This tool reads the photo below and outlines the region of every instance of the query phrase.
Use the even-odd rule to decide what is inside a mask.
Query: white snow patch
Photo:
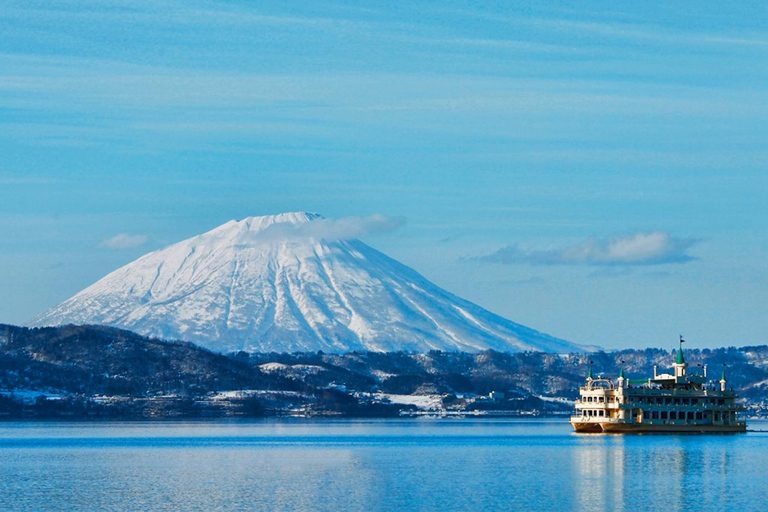
[[[442,395],[404,395],[396,394],[376,393],[372,395],[379,400],[387,399],[390,402],[394,404],[413,405],[420,409],[427,410],[438,410],[442,408]]]

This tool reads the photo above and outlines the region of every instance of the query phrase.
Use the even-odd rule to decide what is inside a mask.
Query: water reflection
[[[768,467],[768,436],[756,433],[736,436],[613,436],[571,434],[568,425],[554,422],[347,422],[310,424],[92,425],[48,424],[39,426],[0,424],[0,511],[35,510],[58,511],[199,511],[367,511],[543,511],[564,510],[599,511],[768,510],[764,497],[768,491],[763,468]]]
[[[574,486],[576,493],[576,499],[579,510],[624,510],[624,476],[625,460],[624,441],[623,437],[580,436],[574,453],[573,462],[574,473],[577,477]]]
[[[754,451],[744,449],[749,440],[746,436],[687,435],[629,436],[614,436],[593,435],[579,437],[572,455],[576,508],[585,511],[603,510],[612,511],[663,510],[672,512],[694,510],[767,510],[768,505],[761,494],[756,501],[748,499],[749,493],[744,491],[755,483],[750,481],[756,458],[765,463],[768,456],[764,438],[752,438]]]

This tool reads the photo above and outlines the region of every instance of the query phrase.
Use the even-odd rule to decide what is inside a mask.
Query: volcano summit
[[[338,229],[339,221],[330,221],[317,214],[301,212],[233,220],[203,234],[146,255],[113,272],[71,298],[31,320],[29,325],[105,324],[160,338],[189,340],[216,351],[310,351],[343,352],[355,350],[386,351],[405,350],[423,352],[434,349],[449,351],[475,351],[490,349],[515,352],[529,350],[564,353],[584,350],[580,347],[507,320],[438,287],[415,271],[356,239],[344,239],[346,229]]]

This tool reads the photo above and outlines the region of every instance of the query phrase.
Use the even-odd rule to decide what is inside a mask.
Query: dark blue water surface
[[[575,435],[565,420],[410,419],[357,421],[288,421],[193,423],[0,423],[0,511],[282,511],[307,510],[334,511],[518,511],[578,511],[625,510],[684,511],[768,510],[768,423],[752,421],[747,435]]]

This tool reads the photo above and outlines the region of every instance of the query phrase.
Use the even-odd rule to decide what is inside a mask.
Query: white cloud
[[[391,231],[400,227],[406,222],[404,217],[389,217],[378,214],[365,217],[359,217],[353,216],[336,219],[328,218],[318,218],[311,221],[297,224],[287,223],[274,224],[257,235],[259,240],[280,239],[320,239],[328,241],[343,240],[358,238],[365,235],[376,233]]]
[[[698,259],[688,254],[688,250],[701,240],[693,238],[679,238],[664,232],[649,232],[600,239],[593,237],[574,245],[547,250],[523,248],[516,244],[504,247],[491,254],[473,259],[504,264],[562,265],[612,266],[629,266],[656,265],[676,263],[686,263]]]
[[[100,244],[100,246],[118,250],[121,249],[135,248],[144,245],[150,238],[146,235],[137,234],[135,235],[122,233],[104,240]]]

